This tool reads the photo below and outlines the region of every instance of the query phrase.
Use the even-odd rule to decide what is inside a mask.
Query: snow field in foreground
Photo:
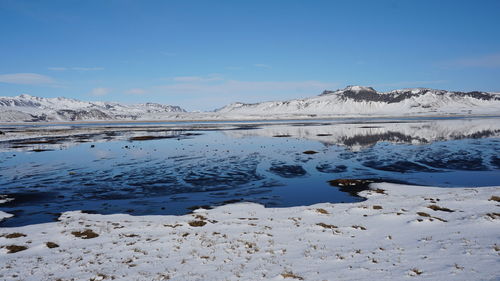
[[[324,280],[496,280],[500,275],[500,216],[499,211],[500,187],[468,188],[441,188],[399,185],[382,183],[371,185],[372,190],[360,193],[368,200],[359,203],[339,204],[322,203],[310,206],[287,208],[268,208],[252,203],[231,204],[210,210],[197,210],[193,214],[181,216],[157,216],[101,215],[72,212],[63,213],[58,222],[21,227],[0,229],[0,280]]]

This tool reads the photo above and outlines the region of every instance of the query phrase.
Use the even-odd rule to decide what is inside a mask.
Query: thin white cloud
[[[43,75],[34,73],[15,73],[11,74],[4,74],[0,75],[0,82],[3,83],[16,84],[39,85],[52,85],[56,84],[56,81],[52,78],[48,76]]]
[[[110,93],[112,89],[108,88],[98,87],[100,88],[95,88],[91,90],[89,94],[93,96],[104,96]]]
[[[461,58],[453,60],[440,63],[440,66],[447,68],[500,68],[500,53],[495,53],[497,54],[492,54],[480,56],[473,57]]]
[[[73,67],[70,69],[77,71],[97,71],[104,70],[104,68],[102,67]]]
[[[308,80],[310,81],[253,81],[225,80],[224,79],[217,81],[201,82],[197,80],[185,82],[183,81],[175,81],[175,83],[154,87],[152,91],[170,96],[176,96],[179,105],[185,108],[208,110],[214,109],[236,101],[249,103],[276,100],[285,100],[295,98],[301,98],[318,95],[324,90],[337,88],[340,84],[336,83]]]
[[[255,67],[262,68],[267,68],[267,69],[271,68],[271,66],[267,64],[254,64]]]
[[[144,89],[140,88],[133,88],[131,89],[130,89],[124,92],[127,94],[134,95],[143,95],[147,93],[148,92]]]
[[[104,70],[104,68],[102,67],[49,67],[46,69],[53,71],[67,71],[71,70],[76,71],[97,71]]]
[[[336,83],[330,83],[318,81],[295,81],[291,82],[283,81],[248,81],[226,80],[215,84],[211,83],[199,83],[199,81],[194,81],[194,83],[187,82],[181,83],[177,83],[161,86],[161,89],[174,93],[183,94],[222,94],[243,95],[268,94],[277,93],[282,94],[292,92],[308,93],[310,95],[319,94],[322,90],[334,88],[339,85]]]
[[[218,74],[210,74],[212,75],[202,76],[180,76],[172,78],[175,82],[188,83],[203,83],[223,80],[222,76]]]

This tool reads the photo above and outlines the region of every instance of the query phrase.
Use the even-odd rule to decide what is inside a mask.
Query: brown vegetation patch
[[[327,229],[331,229],[338,228],[337,226],[323,223],[317,223],[316,225],[320,226]]]
[[[438,217],[432,216],[430,214],[423,212],[417,212],[418,215],[423,217],[427,217],[430,218],[430,221],[433,221],[434,219],[438,220],[442,222],[447,222],[447,220],[443,219]],[[419,219],[417,220],[420,222],[423,220]]]
[[[416,268],[412,268],[414,269],[411,269],[411,273],[412,272],[417,275],[420,275],[424,272]]]
[[[5,247],[8,251],[9,254],[18,252],[23,251],[29,248],[25,247],[27,246],[11,245],[7,245],[9,246],[5,246]]]
[[[322,208],[317,208],[316,211],[317,212],[321,214],[328,214],[330,213],[326,210]]]
[[[359,225],[354,225],[350,227],[353,227],[351,228],[362,230],[368,230],[364,227]]]
[[[287,278],[295,279],[300,280],[304,280],[304,278],[295,274],[294,274],[291,272],[285,272],[281,274],[282,277],[286,279]]]
[[[383,207],[379,205],[375,205],[371,207],[374,209],[377,210],[383,209]]]
[[[189,225],[193,227],[201,227],[207,224],[206,222],[201,220],[196,220],[198,221],[192,221],[188,222]]]
[[[493,194],[489,200],[489,201],[493,201],[500,202],[500,196],[494,196]]]
[[[91,230],[92,229],[87,229],[83,231],[74,231],[70,233],[77,237],[84,239],[90,239],[98,237],[99,235]]]
[[[27,236],[26,234],[15,232],[17,233],[12,233],[4,235],[1,235],[4,237],[8,239],[10,239],[22,237],[26,237]]]
[[[46,245],[48,248],[55,248],[59,247],[59,245],[53,242],[47,242]]]
[[[199,220],[206,220],[208,219],[204,216],[199,214],[194,215],[195,218]]]
[[[435,211],[453,212],[455,211],[448,208],[442,207],[435,205],[430,205],[427,207]]]
[[[165,227],[169,227],[174,228],[182,226],[182,224],[164,224]]]
[[[424,217],[431,217],[428,213],[422,212],[417,212],[418,215]]]
[[[495,219],[500,218],[500,213],[487,213],[486,215],[492,219]]]

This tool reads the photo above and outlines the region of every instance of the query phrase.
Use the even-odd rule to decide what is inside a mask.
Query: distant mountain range
[[[233,119],[251,120],[260,119],[317,118],[342,117],[398,116],[447,115],[500,115],[500,94],[484,92],[458,92],[421,88],[396,90],[384,93],[378,92],[371,87],[349,86],[344,89],[333,91],[325,91],[318,96],[308,98],[283,101],[273,101],[249,104],[241,103],[234,103],[211,112],[188,112],[178,106],[150,103],[131,105],[109,102],[87,102],[65,98],[43,98],[26,95],[22,95],[14,97],[0,97],[0,122],[45,121],[79,121],[140,120],[169,120],[188,119],[197,120],[212,119],[216,120]]]
[[[143,120],[164,118],[169,119],[175,118],[175,113],[183,113],[187,111],[177,106],[165,105],[154,103],[148,103],[131,105],[109,102],[86,102],[73,99],[63,98],[41,98],[23,94],[15,97],[0,97],[0,121],[4,122],[15,121],[71,121],[94,120]]]
[[[371,87],[349,86],[344,89],[335,91],[325,91],[320,95],[315,97],[285,101],[264,102],[252,104],[234,103],[217,110],[216,112],[232,115],[278,116],[284,114],[308,116],[312,117],[335,116],[357,117],[364,116],[408,116],[428,114],[434,115],[467,114],[500,114],[500,94],[483,92],[458,92],[421,88],[396,90],[384,93],[378,92]]]

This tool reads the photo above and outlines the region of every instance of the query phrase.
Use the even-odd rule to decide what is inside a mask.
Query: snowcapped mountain
[[[384,93],[378,92],[371,87],[349,86],[344,89],[333,91],[325,91],[318,96],[308,98],[283,101],[273,101],[250,104],[240,103],[233,103],[212,112],[187,112],[180,107],[153,103],[130,105],[108,102],[87,102],[65,98],[43,98],[26,95],[22,95],[14,97],[0,97],[0,122],[29,121],[133,120],[227,120],[294,119],[349,117],[378,117],[391,116],[396,117],[433,115],[437,116],[470,115],[500,115],[500,94],[484,92],[458,92],[421,88],[396,90]]]
[[[90,120],[145,120],[168,119],[175,118],[175,114],[187,112],[178,106],[165,105],[154,103],[150,103],[130,105],[108,102],[86,102],[73,99],[63,98],[42,98],[23,94],[15,97],[0,97],[0,122],[19,121],[67,121]]]
[[[280,117],[284,115],[300,117],[304,116],[313,117],[331,117],[392,116],[438,115],[495,114],[500,114],[500,94],[483,92],[455,92],[422,88],[395,90],[390,92],[380,93],[370,87],[354,86],[349,86],[344,89],[335,91],[324,91],[321,95],[309,98],[284,101],[276,101],[251,104],[234,103],[217,110],[218,114],[247,116],[251,115]]]

